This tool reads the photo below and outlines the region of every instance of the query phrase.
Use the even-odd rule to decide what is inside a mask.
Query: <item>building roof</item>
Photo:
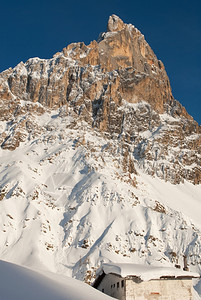
[[[176,268],[170,267],[162,267],[146,265],[135,264],[115,263],[105,263],[98,269],[97,274],[97,279],[104,274],[110,274],[110,273],[118,275],[125,278],[125,277],[134,276],[139,278],[143,281],[147,281],[155,279],[166,278],[170,277],[173,278],[199,278],[200,276],[199,274],[181,270]]]

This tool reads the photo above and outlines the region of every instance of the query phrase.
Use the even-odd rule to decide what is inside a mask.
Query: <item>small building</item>
[[[122,300],[168,300],[193,300],[192,291],[192,278],[196,278],[200,277],[199,274],[185,271],[174,268],[160,267],[156,267],[144,265],[130,264],[116,264],[106,263],[98,270],[96,279],[93,284],[93,287],[112,297]]]

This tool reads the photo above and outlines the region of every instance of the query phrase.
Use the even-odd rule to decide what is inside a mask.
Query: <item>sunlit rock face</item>
[[[7,121],[7,125],[1,132],[0,140],[2,149],[13,150],[26,140],[30,132],[41,130],[36,126],[32,126],[30,120],[36,114],[42,115],[45,111],[65,106],[67,115],[73,109],[76,121],[81,119],[88,123],[91,128],[96,128],[109,137],[116,140],[116,148],[121,148],[122,158],[125,171],[134,170],[135,165],[141,168],[148,174],[162,178],[176,184],[188,180],[195,184],[199,184],[201,179],[200,161],[201,149],[200,127],[173,96],[171,90],[170,83],[163,64],[156,56],[139,30],[130,24],[125,24],[117,15],[111,15],[109,19],[106,32],[100,34],[98,41],[93,41],[87,46],[83,43],[74,43],[69,45],[60,52],[56,53],[52,59],[31,58],[25,63],[21,62],[13,69],[8,69],[0,74],[0,97],[1,101],[0,112],[1,120]],[[35,108],[34,103],[39,103],[40,107]],[[21,100],[25,101],[22,108]]]

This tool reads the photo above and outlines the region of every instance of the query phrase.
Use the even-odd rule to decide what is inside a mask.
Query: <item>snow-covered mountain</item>
[[[103,262],[126,262],[183,267],[183,255],[187,256],[189,269],[200,273],[201,269],[201,187],[200,183],[201,173],[201,128],[188,114],[179,102],[173,98],[168,78],[162,62],[158,60],[140,32],[132,25],[125,24],[118,17],[113,15],[109,19],[107,32],[100,35],[98,42],[94,41],[87,47],[82,43],[72,44],[48,60],[34,58],[0,74],[0,139],[1,143],[0,156],[0,207],[1,211],[0,224],[0,258],[14,263],[67,275],[90,283],[94,278],[96,269]],[[195,287],[199,291],[199,282]]]

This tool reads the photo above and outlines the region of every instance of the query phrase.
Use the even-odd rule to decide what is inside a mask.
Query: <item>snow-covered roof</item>
[[[199,278],[200,276],[199,274],[181,270],[176,268],[170,267],[163,267],[144,265],[137,264],[115,263],[105,263],[101,265],[103,266],[99,269],[99,275],[104,272],[106,274],[112,273],[115,274],[122,276],[120,277],[136,276],[140,278],[140,279],[144,281],[148,281],[154,279],[159,279],[162,277],[172,277],[176,278],[183,277],[195,278]]]

